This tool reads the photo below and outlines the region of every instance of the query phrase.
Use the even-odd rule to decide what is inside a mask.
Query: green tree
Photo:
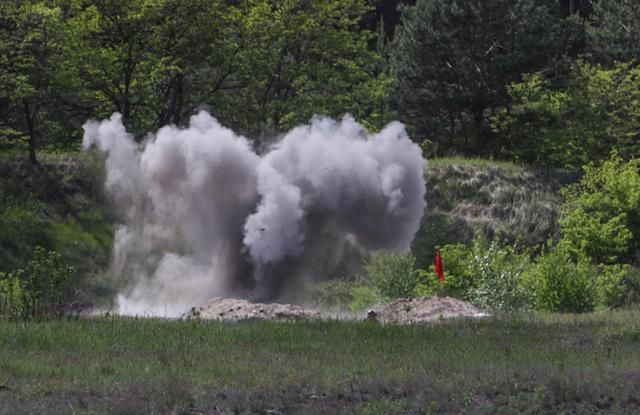
[[[315,114],[338,117],[348,112],[360,120],[379,127],[384,123],[384,104],[386,97],[387,79],[378,72],[380,56],[367,48],[372,33],[359,27],[360,18],[368,8],[364,0],[317,1],[293,0],[252,0],[244,3],[242,27],[238,35],[243,46],[238,52],[237,62],[241,67],[234,80],[242,85],[242,89],[228,92],[223,98],[224,106],[213,107],[213,113],[237,128],[254,133],[285,130],[300,122],[307,122]]]
[[[584,253],[565,241],[561,242],[537,258],[535,267],[529,276],[533,289],[536,308],[543,311],[560,312],[588,312],[594,309],[598,295],[593,279],[594,275],[588,258]]]
[[[205,103],[214,114],[222,115],[221,109],[226,107],[225,94],[237,93],[244,86],[238,79],[242,66],[239,60],[240,53],[250,47],[244,40],[242,26],[243,13],[240,8],[221,0],[193,0],[187,1],[165,0],[159,9],[159,20],[153,35],[153,48],[158,55],[156,64],[151,75],[154,93],[155,125],[160,126],[172,123],[178,125]]]
[[[60,53],[64,40],[64,32],[62,28],[61,9],[50,2],[8,0],[0,4],[0,107],[4,110],[0,118],[0,129],[3,135],[11,137],[27,137],[29,158],[33,164],[38,164],[36,152],[41,140],[41,131],[48,130],[53,121],[44,115],[57,105],[55,90],[56,73],[63,64],[60,59]]]
[[[640,63],[640,2],[633,0],[599,0],[594,7],[594,13],[590,23],[587,27],[587,49],[595,61],[610,66],[617,62],[627,62]]]
[[[394,81],[392,98],[402,120],[410,126],[415,136],[434,141],[438,153],[450,151],[476,154],[492,150],[490,141],[492,136],[487,118],[506,100],[506,84],[519,80],[523,73],[549,68],[569,51],[576,51],[581,39],[581,28],[574,19],[564,19],[557,1],[509,0],[490,0],[479,2],[471,2],[464,0],[419,0],[414,7],[406,8],[395,36],[390,63]]]
[[[592,163],[586,166],[583,178],[578,183],[567,188],[564,192],[566,200],[562,207],[563,214],[560,222],[564,240],[582,251],[597,263],[606,264],[614,264],[620,262],[637,264],[640,259],[640,159],[626,161],[614,152],[610,159],[599,165]]]
[[[640,145],[637,140],[640,129],[640,67],[620,63],[610,70],[580,62],[574,68],[566,87],[557,89],[540,73],[525,76],[523,82],[513,84],[507,87],[511,102],[491,118],[492,126],[501,139],[501,152],[506,156],[531,163],[542,163],[548,165],[577,169],[588,162],[606,158],[614,147],[630,157],[640,156]]]
[[[153,36],[158,22],[161,0],[134,0],[130,1],[100,0],[87,5],[74,2],[67,24],[67,31],[73,35],[74,41],[67,56],[70,74],[70,78],[77,78],[87,91],[83,94],[84,102],[89,101],[91,116],[99,118],[107,117],[114,111],[120,112],[126,125],[135,132],[148,131],[153,124],[154,118],[153,79],[150,75],[154,73],[160,59],[153,47]]]

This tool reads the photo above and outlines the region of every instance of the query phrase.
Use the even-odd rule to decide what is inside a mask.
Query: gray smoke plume
[[[176,315],[215,296],[238,296],[264,301],[276,300],[301,280],[326,276],[339,262],[347,245],[366,252],[408,250],[419,225],[425,206],[424,160],[419,147],[410,141],[401,123],[391,123],[377,134],[371,135],[348,115],[338,122],[327,118],[315,118],[310,125],[294,128],[261,156],[255,153],[250,141],[222,126],[205,111],[191,117],[189,128],[163,127],[139,146],[126,131],[119,114],[101,122],[90,121],[84,125],[83,148],[88,149],[94,146],[106,154],[106,188],[124,220],[115,233],[112,272],[126,279],[126,288],[118,297],[119,312],[131,314],[157,314]]]

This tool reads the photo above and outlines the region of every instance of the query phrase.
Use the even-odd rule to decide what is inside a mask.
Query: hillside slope
[[[431,160],[426,171],[427,191],[427,206],[420,230],[413,244],[413,250],[420,267],[430,262],[436,246],[454,243],[469,243],[477,231],[489,239],[497,236],[509,242],[530,246],[543,243],[550,238],[557,238],[559,230],[558,220],[561,198],[559,192],[561,187],[578,179],[580,174],[555,170],[544,170],[506,163],[492,162],[487,160],[454,158]]]
[[[77,269],[78,286],[89,300],[110,294],[104,273],[108,268],[112,244],[114,216],[109,210],[107,201],[103,193],[103,174],[100,161],[91,156],[76,153],[57,155],[42,153],[40,167],[33,167],[22,157],[6,155],[0,156],[0,272],[7,272],[24,265],[31,257],[34,247],[38,245],[61,253],[65,261]],[[413,245],[418,267],[431,263],[435,246],[453,243],[469,243],[477,231],[490,238],[496,235],[509,241],[531,246],[542,243],[558,235],[559,190],[562,186],[578,179],[578,174],[558,171],[545,171],[504,163],[466,159],[441,159],[430,161],[426,173],[427,187],[427,210]]]
[[[40,157],[40,165],[34,167],[23,158],[6,154],[0,157],[0,272],[8,272],[24,265],[32,257],[35,246],[59,252],[66,263],[74,266],[78,296],[86,300],[94,300],[107,294],[105,286],[97,282],[96,277],[108,267],[112,244],[113,222],[102,191],[103,176],[97,160],[82,154],[54,155],[42,153]]]

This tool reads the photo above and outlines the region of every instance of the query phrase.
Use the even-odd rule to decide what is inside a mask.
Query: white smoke
[[[287,286],[303,273],[328,274],[332,269],[311,269],[311,265],[322,254],[332,258],[330,268],[341,259],[335,248],[350,243],[367,252],[382,250],[407,251],[418,228],[425,206],[424,160],[419,147],[410,141],[401,123],[391,123],[378,134],[368,135],[365,129],[349,116],[338,122],[327,118],[316,118],[308,125],[291,130],[261,157],[255,153],[249,140],[222,126],[205,111],[191,117],[189,128],[164,127],[139,147],[125,129],[119,113],[101,122],[91,121],[84,125],[83,148],[95,147],[106,154],[106,189],[121,212],[124,221],[115,233],[112,272],[126,279],[126,288],[118,297],[119,312],[134,314],[176,315],[217,295],[234,295],[266,300],[276,300]]]

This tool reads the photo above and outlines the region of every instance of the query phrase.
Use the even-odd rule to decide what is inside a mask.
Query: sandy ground
[[[410,324],[456,317],[481,317],[487,315],[469,303],[456,299],[448,297],[425,297],[427,298],[407,299],[399,299],[389,303],[372,308],[368,313],[370,318],[374,318],[379,321],[385,323]]]
[[[486,315],[469,303],[449,297],[428,297],[416,299],[399,299],[389,303],[379,305],[369,310],[344,317],[358,320],[365,319],[374,319],[383,323],[407,324],[438,320],[455,317],[478,317]],[[312,309],[290,304],[270,303],[272,304],[255,303],[240,299],[215,297],[201,307],[195,307],[183,315],[183,319],[206,319],[228,321],[237,321],[247,319],[262,319],[286,321],[324,319],[336,319],[335,314],[325,313]]]
[[[186,319],[206,319],[232,321],[236,321],[246,319],[293,320],[309,320],[322,318],[320,313],[314,310],[291,304],[280,304],[274,303],[270,304],[256,303],[241,299],[215,297],[202,306],[193,308],[182,317]]]

